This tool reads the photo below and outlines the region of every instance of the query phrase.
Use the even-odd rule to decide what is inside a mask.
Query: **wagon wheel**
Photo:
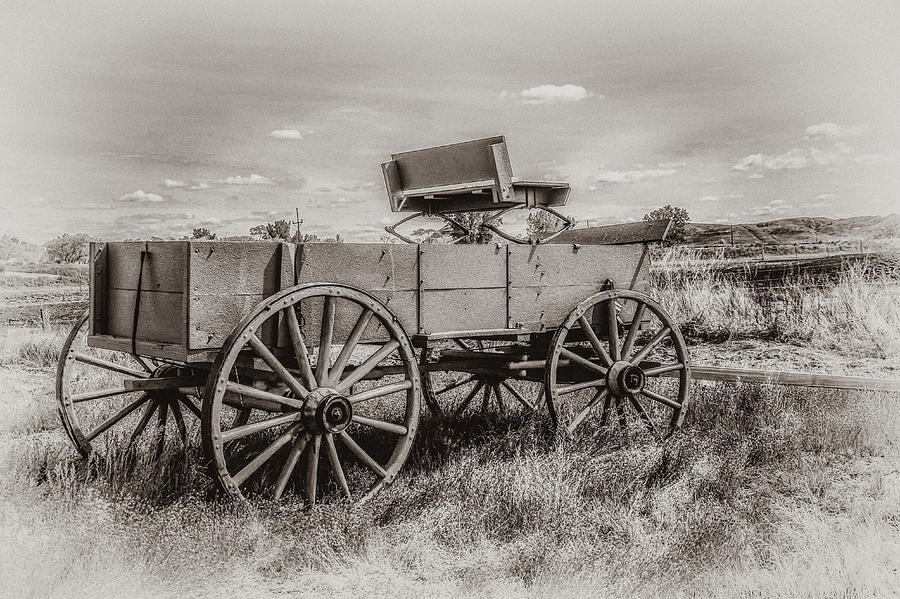
[[[360,290],[337,284],[307,284],[286,289],[263,301],[236,327],[220,351],[208,379],[203,403],[202,440],[222,488],[235,499],[257,496],[279,500],[286,491],[302,492],[309,506],[333,494],[358,502],[369,498],[393,481],[408,456],[417,428],[421,398],[418,366],[410,341],[395,316],[382,303]],[[250,409],[250,417],[243,423],[235,423],[234,412]],[[276,331],[281,333],[282,348],[274,341]],[[244,376],[244,382],[238,382],[235,374]],[[318,351],[311,352],[310,345],[318,345]]]
[[[167,430],[179,437],[182,445],[188,446],[192,421],[200,417],[198,402],[199,391],[190,396],[175,390],[131,391],[125,389],[126,381],[172,376],[187,371],[183,364],[164,362],[136,355],[92,348],[87,345],[88,317],[86,312],[74,325],[63,345],[57,367],[56,392],[59,413],[66,433],[79,452],[85,457],[102,445],[108,450],[136,448],[149,438],[158,458],[165,446]]]
[[[690,367],[688,351],[678,327],[660,305],[643,294],[628,290],[611,290],[598,293],[584,300],[573,309],[555,334],[549,351],[545,379],[547,402],[551,417],[558,430],[567,436],[589,432],[593,428],[606,426],[613,413],[620,426],[628,432],[638,427],[662,439],[681,426],[689,400]]]
[[[542,407],[544,391],[543,384],[509,378],[500,372],[490,374],[450,371],[423,372],[423,390],[426,402],[432,412],[439,416],[450,415],[457,417],[468,411],[480,410],[483,414],[495,409],[501,415],[520,412],[531,413]],[[509,342],[453,339],[454,343],[463,349],[485,351],[508,344]]]

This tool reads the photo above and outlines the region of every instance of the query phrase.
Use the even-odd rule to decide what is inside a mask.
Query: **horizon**
[[[751,224],[785,218],[887,216],[900,202],[900,4],[886,0],[858,3],[822,2],[812,12],[802,2],[709,6],[696,0],[636,6],[581,1],[551,6],[538,3],[447,4],[425,7],[403,0],[386,7],[335,3],[299,6],[289,2],[191,4],[164,0],[155,4],[86,2],[75,7],[17,4],[0,27],[9,48],[0,57],[0,204],[8,211],[0,232],[37,244],[62,234],[83,232],[103,239],[189,235],[193,227],[208,227],[222,236],[246,235],[252,225],[301,215],[304,232],[325,237],[340,233],[349,241],[377,241],[385,225],[399,219],[390,211],[379,167],[392,153],[499,134],[506,136],[516,177],[568,181],[573,192],[564,212],[591,226],[636,220],[665,203],[685,207],[696,224]]]

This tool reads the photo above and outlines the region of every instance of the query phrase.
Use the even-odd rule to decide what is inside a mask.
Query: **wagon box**
[[[241,319],[261,300],[296,284],[321,282],[345,284],[367,291],[394,312],[404,329],[421,339],[463,331],[492,331],[496,333],[525,334],[552,329],[576,302],[606,285],[644,291],[648,287],[647,265],[641,245],[583,246],[572,244],[533,246],[490,244],[465,246],[331,243],[301,244],[262,242],[173,241],[94,243],[91,248],[90,344],[96,347],[188,361],[209,361]],[[309,301],[301,308],[305,328],[319,330],[322,306]],[[264,341],[281,348],[288,346],[287,336],[272,323],[261,334]],[[351,312],[335,322],[335,335],[347,334],[356,320]],[[374,340],[374,325],[362,339]]]

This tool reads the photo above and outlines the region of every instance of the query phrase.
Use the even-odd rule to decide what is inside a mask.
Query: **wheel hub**
[[[319,388],[308,395],[304,403],[303,412],[305,426],[309,428],[330,433],[340,433],[352,422],[353,410],[351,402],[345,397],[337,393],[332,388]]]
[[[641,368],[626,361],[620,361],[613,364],[609,369],[607,376],[607,386],[614,395],[621,397],[632,394],[639,393],[643,388],[646,382],[646,376]]]

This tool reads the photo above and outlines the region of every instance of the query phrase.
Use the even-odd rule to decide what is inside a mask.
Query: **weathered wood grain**
[[[506,287],[498,288],[431,290],[422,291],[420,314],[421,332],[438,332],[452,330],[494,329],[506,327]]]
[[[190,296],[249,294],[271,295],[280,288],[281,276],[281,244],[270,242],[246,242],[194,241],[191,244],[190,259]]]
[[[299,246],[296,251],[298,283],[326,282],[347,284],[365,290],[408,291],[417,289],[416,259],[416,246],[395,244],[319,243]]]
[[[497,179],[497,170],[492,145],[497,144],[505,144],[505,138],[501,136],[400,153],[392,155],[393,161],[397,164],[403,189],[425,188],[434,186],[468,182],[489,179]]]
[[[141,340],[165,343],[184,344],[183,305],[184,295],[180,293],[141,291],[137,338]],[[136,290],[110,288],[107,293],[109,309],[104,334],[128,338],[132,338],[133,319]]]
[[[107,243],[99,242],[90,242],[89,247],[89,300],[88,305],[89,313],[89,335],[105,334],[106,330],[106,322],[108,306],[107,288],[108,290]]]
[[[427,290],[450,289],[506,288],[506,246],[493,244],[474,245],[421,245],[420,250],[422,289]]]
[[[407,333],[412,334],[416,327],[416,307],[417,303],[415,291],[393,291],[375,290],[368,293],[386,305],[394,314]],[[300,313],[301,332],[308,347],[316,347],[319,342],[319,336],[323,306],[323,298],[318,297],[301,300]],[[350,334],[362,310],[358,305],[347,300],[339,299],[335,304],[333,343],[335,347],[342,345]],[[367,342],[387,339],[384,328],[380,326],[376,318],[373,318],[362,337],[362,341]]]
[[[584,228],[565,231],[550,242],[556,244],[566,243],[610,245],[655,242],[663,241],[670,228],[671,222],[670,218],[661,220],[645,221]]]
[[[606,279],[611,279],[618,288],[629,288],[642,252],[641,245],[605,246],[583,246],[577,249],[570,245],[551,245],[527,246],[513,245],[509,246],[509,275],[510,287],[537,287],[574,285],[593,286],[599,290]],[[637,288],[647,283],[647,272],[639,273]],[[646,272],[647,264],[642,267]]]
[[[148,254],[144,262],[144,270],[141,279],[141,288],[146,291],[183,292],[186,263],[184,257],[188,241],[160,241],[146,243]],[[107,247],[108,256],[107,261],[108,278],[107,282],[110,289],[136,289],[141,267],[140,253],[145,249],[145,242],[108,242]],[[118,306],[110,306],[112,310]]]

